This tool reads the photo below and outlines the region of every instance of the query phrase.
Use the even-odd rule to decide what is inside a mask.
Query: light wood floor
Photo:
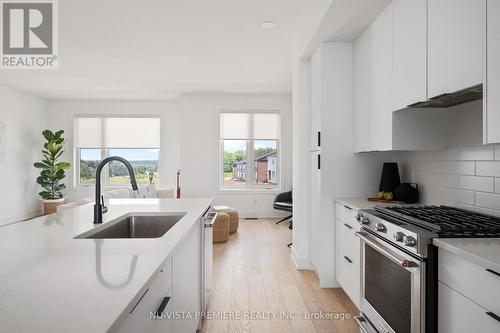
[[[274,225],[275,220],[261,219],[257,220],[241,220],[238,232],[230,237],[228,243],[214,244],[214,288],[208,311],[218,314],[219,318],[203,320],[202,333],[245,332],[265,333],[270,332],[293,332],[298,333],[319,332],[359,332],[353,318],[358,311],[341,289],[320,289],[318,279],[313,272],[296,270],[286,244],[291,242],[291,232],[286,224]],[[349,316],[349,319],[310,319],[305,317],[306,313],[337,315]],[[242,319],[221,319],[221,313],[240,315]],[[251,319],[250,315],[271,316],[273,312],[278,316],[273,319]]]

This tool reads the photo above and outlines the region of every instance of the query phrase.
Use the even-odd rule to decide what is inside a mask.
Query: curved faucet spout
[[[137,192],[138,188],[135,175],[135,174],[131,165],[127,160],[121,157],[115,156],[110,156],[101,161],[96,170],[95,200],[94,211],[94,224],[98,224],[102,223],[102,217],[104,210],[104,202],[101,202],[101,176],[102,170],[106,164],[112,161],[117,161],[123,163],[126,167],[130,176],[132,189]]]

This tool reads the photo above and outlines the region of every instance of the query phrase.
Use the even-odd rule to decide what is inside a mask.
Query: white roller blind
[[[160,143],[161,139],[160,134],[161,129],[160,118],[132,117],[114,117],[90,118],[83,117],[79,118],[75,118],[76,126],[76,148],[160,148]]]
[[[260,139],[279,140],[279,119],[280,115],[277,113],[221,113],[220,117],[221,135],[221,139],[239,139],[243,140],[254,139]]]
[[[279,114],[274,113],[272,114],[261,114],[257,113],[253,115],[254,119],[253,130],[254,133],[253,138],[256,139],[270,139],[279,140]]]
[[[250,115],[247,113],[221,113],[220,119],[221,133],[221,139],[250,139]]]
[[[76,137],[75,144],[77,148],[100,148],[103,140],[102,133],[102,124],[103,118],[75,118],[75,131]]]

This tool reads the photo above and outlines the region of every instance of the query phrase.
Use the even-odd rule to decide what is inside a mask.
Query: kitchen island
[[[174,298],[167,309],[174,310],[177,303],[181,307],[186,303],[184,299],[176,302],[176,282],[179,292],[186,289],[182,281],[193,281],[201,289],[201,217],[210,206],[212,199],[112,199],[108,205],[109,211],[103,217],[103,225],[93,226],[93,204],[74,208],[50,215],[0,228],[0,314],[1,332],[87,332],[132,331],[129,327],[149,325],[153,322],[165,324],[166,319],[152,320],[146,315],[157,310],[158,303]],[[161,215],[178,214],[184,216],[160,238],[108,239],[82,239],[74,238],[95,228],[104,228],[127,214]],[[191,272],[199,276],[176,276],[174,268],[179,266],[178,273]],[[201,304],[201,292],[193,296],[192,304]],[[169,290],[161,290],[161,295],[152,295],[159,285]],[[155,304],[155,308],[141,309],[142,304]],[[188,327],[189,321],[179,319],[180,326]],[[186,245],[196,247],[182,249]],[[181,261],[176,262],[176,253]],[[163,327],[161,331],[170,331]]]

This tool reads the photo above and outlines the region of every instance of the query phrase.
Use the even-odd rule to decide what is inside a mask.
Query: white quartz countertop
[[[500,238],[437,238],[433,240],[433,244],[440,248],[477,264],[487,269],[491,269],[497,272],[500,272]]]
[[[335,201],[336,202],[340,204],[345,205],[354,209],[360,210],[361,209],[372,209],[376,206],[399,206],[402,204],[396,204],[392,203],[390,204],[382,202],[378,202],[370,201],[366,198],[336,198]]]
[[[74,237],[94,228],[92,204],[71,209],[25,222],[0,227],[0,332],[90,332],[95,333],[107,331],[137,294],[142,289],[211,203],[211,198],[198,199],[110,199],[109,212],[103,215],[104,223],[111,222],[124,215],[132,213],[187,213],[184,217],[178,222],[161,238],[139,239],[74,239]]]

